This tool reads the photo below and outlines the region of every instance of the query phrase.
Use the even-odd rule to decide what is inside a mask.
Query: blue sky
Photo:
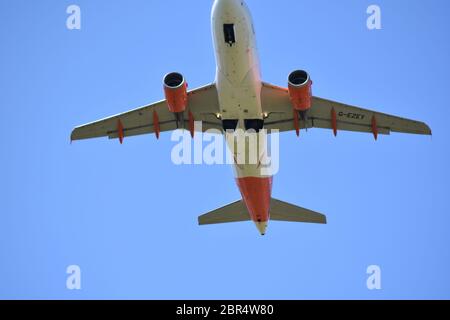
[[[427,122],[433,129],[433,138],[396,134],[381,137],[376,143],[370,135],[340,132],[336,139],[331,132],[313,129],[298,140],[293,132],[281,135],[281,169],[274,181],[274,197],[327,214],[328,226],[271,222],[266,238],[260,237],[252,223],[198,227],[196,216],[240,198],[229,166],[173,166],[169,156],[174,143],[166,133],[159,142],[151,135],[126,140],[124,145],[104,139],[69,144],[70,130],[75,126],[163,98],[161,76],[172,70],[183,72],[192,88],[214,81],[215,64],[210,31],[211,1],[49,1],[0,1],[0,139],[2,148],[0,198],[0,298],[43,298],[208,299],[225,298],[266,299],[355,298],[369,299],[422,298],[450,298],[449,203],[449,82],[448,1],[375,1],[382,9],[382,30],[368,31],[366,9],[373,1],[351,0],[339,1],[247,0],[255,21],[264,81],[284,86],[289,72],[300,67],[309,71],[314,81],[315,95]],[[382,268],[382,290],[372,292],[366,288],[366,267],[375,264]],[[82,269],[82,291],[66,290],[66,267],[75,264]],[[74,3],[81,7],[82,30],[66,29],[66,7]]]

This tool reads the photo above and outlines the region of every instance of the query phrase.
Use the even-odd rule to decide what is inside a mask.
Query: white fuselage
[[[219,97],[219,102],[222,110],[220,111],[223,119],[262,119],[262,115],[260,95],[261,89],[261,79],[259,65],[259,61],[252,19],[249,11],[245,3],[240,0],[216,0],[213,6],[212,13],[212,29],[216,60],[217,66],[216,81]],[[235,42],[231,45],[227,43],[224,28],[225,24],[230,24],[234,26]]]
[[[215,0],[212,11],[212,32],[217,66],[216,77],[216,83],[222,120],[239,120],[237,128],[245,130],[244,119],[263,119],[263,111],[261,105],[261,90],[262,86],[259,62],[254,29],[251,15],[245,3],[240,0]],[[236,178],[251,176],[256,177],[263,175],[258,164],[235,165]]]

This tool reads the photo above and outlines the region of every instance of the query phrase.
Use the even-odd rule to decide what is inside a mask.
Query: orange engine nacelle
[[[312,82],[309,75],[306,71],[298,70],[291,73],[288,78],[288,88],[291,101],[293,106],[295,110],[304,112],[308,111],[311,107],[312,93]]]
[[[163,80],[164,86],[164,90],[167,103],[170,112],[175,113],[181,113],[185,111],[187,106],[188,101],[187,88],[187,84],[183,76],[179,73],[174,72],[166,75]]]

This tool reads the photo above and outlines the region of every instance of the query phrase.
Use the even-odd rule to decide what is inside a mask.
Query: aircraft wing
[[[323,128],[328,129],[372,133],[376,130],[377,134],[389,134],[393,132],[416,134],[431,135],[431,130],[425,123],[377,112],[324,99],[317,97],[313,97],[312,105],[308,115],[308,121],[300,120],[299,125],[300,129],[309,128]],[[269,84],[263,82],[262,95],[261,94],[263,111],[268,115],[265,121],[265,128],[270,129],[277,129],[281,132],[286,131],[296,130],[294,123],[294,113],[287,89]]]
[[[121,130],[124,137],[155,133],[155,121],[159,126],[159,132],[169,131],[177,129],[177,122],[174,115],[169,110],[165,99],[158,102],[148,105],[120,114],[77,127],[72,131],[71,140],[79,140],[103,137],[108,137],[111,139],[119,138]],[[214,128],[222,130],[222,123],[216,116],[220,109],[219,108],[217,90],[214,83],[188,92],[188,107],[186,111],[192,112],[195,121],[203,121],[202,131]],[[188,128],[188,117],[186,114],[185,119],[185,127]],[[153,118],[157,115],[157,121]]]

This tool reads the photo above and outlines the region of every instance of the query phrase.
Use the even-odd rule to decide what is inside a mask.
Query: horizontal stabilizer
[[[272,198],[271,200],[270,213],[270,219],[276,221],[298,222],[311,223],[325,224],[327,223],[325,215],[303,208]]]
[[[240,200],[210,212],[203,215],[198,218],[199,225],[204,225],[224,223],[238,222],[247,221],[251,221],[251,219],[244,202]]]
[[[278,221],[297,222],[311,223],[326,224],[326,216],[322,214],[303,208],[291,204],[272,198],[270,208],[270,220]],[[243,201],[240,200],[207,213],[198,218],[199,225],[206,225],[215,224],[236,222],[251,221],[251,218]]]

